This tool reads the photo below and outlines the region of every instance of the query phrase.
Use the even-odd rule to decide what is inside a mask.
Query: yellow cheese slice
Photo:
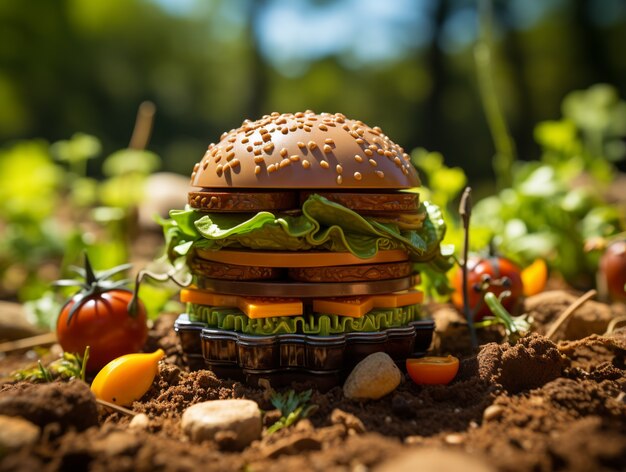
[[[282,316],[293,316],[303,314],[303,305],[300,299],[278,298],[263,298],[239,297],[238,307],[250,318],[255,319]]]
[[[209,292],[193,288],[183,288],[180,293],[180,301],[184,303],[192,303],[202,305],[229,307],[237,307],[239,302],[240,297],[233,295],[227,295]]]
[[[362,297],[330,298],[313,300],[313,311],[316,313],[321,313],[352,317],[361,317],[371,310],[373,307],[373,301],[371,296],[364,296]]]
[[[391,293],[390,294],[376,295],[372,296],[374,308],[393,308],[422,303],[424,298],[422,291],[411,289],[406,291]]]

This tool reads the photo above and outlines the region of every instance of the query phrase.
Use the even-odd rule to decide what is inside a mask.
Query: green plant
[[[540,161],[518,162],[514,165],[512,185],[502,190],[496,195],[481,200],[474,207],[472,237],[475,249],[484,247],[492,237],[500,252],[525,266],[537,258],[545,259],[551,268],[559,272],[574,286],[585,287],[593,285],[598,262],[598,255],[584,252],[585,241],[595,237],[609,237],[626,229],[625,210],[607,201],[604,191],[615,175],[614,160],[623,158],[626,152],[618,143],[620,137],[626,136],[626,102],[619,100],[613,88],[602,85],[593,87],[586,91],[573,92],[564,99],[563,106],[564,117],[560,120],[540,123],[535,130],[535,137],[542,150]]]
[[[64,380],[79,379],[85,381],[86,367],[89,357],[90,350],[88,345],[82,355],[64,352],[60,358],[45,366],[39,360],[36,367],[16,371],[13,375],[13,378],[18,381],[41,382],[50,382],[57,379]]]
[[[278,421],[268,428],[267,432],[270,434],[284,428],[288,427],[296,422],[309,416],[318,407],[309,403],[312,394],[312,390],[308,390],[298,393],[293,390],[290,390],[284,393],[273,392],[270,400],[273,406],[281,411],[282,416]]]
[[[487,307],[493,312],[493,317],[487,317],[483,320],[474,324],[475,328],[482,328],[499,324],[503,326],[506,334],[507,340],[512,343],[516,343],[521,338],[527,335],[530,331],[532,327],[532,319],[525,315],[515,317],[510,314],[502,304],[502,299],[509,295],[504,291],[499,297],[491,292],[486,292],[484,298]]]

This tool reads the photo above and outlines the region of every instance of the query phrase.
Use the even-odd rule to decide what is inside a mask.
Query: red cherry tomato
[[[616,301],[622,301],[626,302],[626,292],[625,288],[626,282],[626,241],[620,240],[609,244],[601,258],[599,264],[601,283],[605,284],[609,297]]]
[[[508,290],[512,294],[501,301],[503,305],[510,313],[514,310],[523,294],[523,286],[520,267],[508,259],[501,257],[478,258],[472,257],[468,261],[468,284],[469,306],[475,312],[474,321],[479,321],[485,316],[490,316],[491,312],[484,302],[483,298],[486,291],[491,292],[498,296],[503,292]],[[454,290],[452,297],[452,301],[456,308],[463,311],[462,269],[459,267],[452,279]],[[490,283],[484,292],[481,287]]]
[[[446,357],[434,357],[410,358],[406,360],[406,364],[407,372],[410,377],[416,384],[425,385],[443,385],[447,384],[453,380],[457,373],[459,368],[459,359],[450,355]]]
[[[88,296],[70,318],[69,315],[72,308],[80,299],[78,294],[69,300],[63,308],[57,322],[57,338],[64,351],[83,355],[86,346],[90,346],[90,354],[87,366],[88,371],[97,371],[112,360],[123,355],[139,351],[143,346],[147,338],[146,311],[144,306],[138,299],[137,312],[133,317],[128,311],[128,305],[132,297],[132,292],[121,289],[113,289]]]

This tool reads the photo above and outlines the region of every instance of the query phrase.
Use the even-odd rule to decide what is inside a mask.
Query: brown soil
[[[460,373],[451,385],[419,387],[407,378],[394,393],[377,401],[359,402],[346,399],[339,386],[325,393],[314,391],[311,401],[317,408],[310,418],[256,441],[240,453],[227,451],[225,442],[188,443],[180,428],[181,413],[191,404],[211,399],[244,398],[255,400],[266,412],[266,426],[277,420],[267,391],[216,378],[210,371],[187,372],[182,364],[171,328],[173,317],[164,316],[151,331],[148,348],[163,347],[169,355],[152,387],[131,409],[147,414],[150,419],[147,431],[129,428],[130,417],[100,409],[99,417],[94,416],[96,406],[81,382],[48,385],[6,384],[0,387],[0,414],[21,415],[45,427],[39,443],[0,458],[0,470],[178,470],[367,471],[390,465],[384,470],[407,470],[391,464],[422,464],[421,470],[461,470],[452,465],[465,462],[473,470],[529,471],[626,471],[626,331],[555,343],[536,333],[523,339],[517,345],[485,343],[476,355],[468,355],[468,344],[463,345],[462,322],[448,308],[448,322],[438,323],[438,334],[434,350],[463,356]],[[545,311],[536,328],[543,333],[556,316]],[[483,333],[483,341],[498,338],[501,333],[496,329]]]

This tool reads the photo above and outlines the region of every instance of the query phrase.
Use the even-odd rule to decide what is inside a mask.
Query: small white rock
[[[221,432],[233,434],[233,447],[241,449],[245,447],[253,441],[261,437],[262,427],[261,411],[255,401],[240,399],[218,400],[199,403],[188,408],[182,415],[182,428],[186,435],[196,442],[200,442],[208,439],[213,440],[217,434]]]
[[[34,444],[39,439],[40,433],[40,428],[36,425],[20,417],[15,417],[0,415],[0,450],[15,450],[25,446]]]
[[[354,399],[378,399],[388,394],[397,388],[401,381],[402,375],[400,371],[394,362],[388,354],[382,352],[378,352],[370,355],[357,364],[348,377],[343,387],[344,394],[347,398]]]
[[[139,413],[133,417],[129,424],[129,429],[142,430],[146,430],[149,425],[149,417],[143,413]]]

